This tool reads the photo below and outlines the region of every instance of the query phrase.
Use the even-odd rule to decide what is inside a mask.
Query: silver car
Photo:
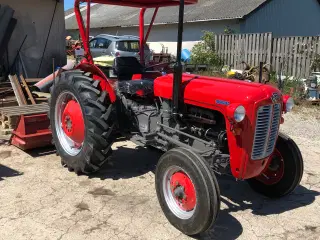
[[[139,37],[128,35],[120,36],[116,36],[104,34],[96,36],[89,42],[91,53],[93,58],[103,56],[126,57],[130,57],[134,56],[140,59],[139,52]],[[145,62],[149,62],[152,56],[151,52],[147,44],[145,44]]]

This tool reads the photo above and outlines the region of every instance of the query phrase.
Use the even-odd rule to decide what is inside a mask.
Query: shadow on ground
[[[310,205],[315,201],[316,196],[320,196],[320,193],[316,191],[310,190],[300,185],[292,194],[280,199],[270,199],[253,192],[253,191],[246,182],[236,182],[230,177],[225,176],[218,179],[221,191],[221,198],[222,204],[227,206],[227,208],[221,211],[218,220],[213,229],[202,235],[197,239],[206,240],[213,240],[218,239],[231,240],[235,239],[241,235],[243,230],[241,223],[237,219],[230,215],[230,213],[251,210],[252,214],[262,216],[266,216],[274,214],[280,214],[292,210]]]
[[[224,176],[218,178],[222,196],[222,203],[228,207],[220,211],[219,217],[213,229],[196,238],[199,239],[217,239],[232,240],[237,238],[243,233],[243,228],[240,222],[234,217],[230,213],[247,210],[251,210],[252,214],[264,216],[274,214],[280,214],[285,212],[312,204],[320,192],[313,191],[301,186],[296,189],[294,193],[284,198],[275,200],[269,199],[253,192],[246,182],[237,182],[231,177]],[[132,178],[141,176],[149,172],[154,172],[157,163],[162,153],[156,150],[152,150],[140,147],[134,149],[122,146],[114,150],[111,161],[104,166],[100,172],[90,176],[90,178],[111,179],[115,180]]]
[[[115,180],[132,178],[141,176],[149,172],[154,172],[158,161],[161,156],[162,152],[141,147],[137,147],[133,149],[125,146],[121,146],[114,150],[111,158],[109,162],[105,164],[99,172],[95,174],[90,175],[90,178],[99,178],[102,180],[107,179],[111,179]]]
[[[25,152],[34,158],[42,157],[45,156],[49,155],[54,154],[56,153],[56,149],[54,145],[50,146],[39,148],[34,149],[25,151]]]
[[[0,181],[4,180],[4,178],[10,177],[14,177],[22,175],[24,173],[21,173],[15,170],[1,164],[0,165]]]
[[[252,190],[246,182],[235,182],[232,178],[224,176],[219,178],[219,182],[221,190],[222,197],[222,202],[228,206],[230,212],[233,212],[251,209],[253,214],[258,215],[267,216],[265,215],[279,214],[302,207],[312,204],[315,200],[316,196],[320,196],[320,193],[316,191],[310,190],[301,185],[291,194],[287,196],[280,199],[270,199],[256,193]]]

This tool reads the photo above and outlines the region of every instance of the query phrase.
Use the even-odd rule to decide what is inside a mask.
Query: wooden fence
[[[224,61],[225,65],[231,65],[238,70],[243,68],[242,61],[246,62],[250,65],[258,66],[260,61],[269,64],[270,64],[272,70],[285,75],[299,77],[305,77],[309,76],[313,62],[317,54],[320,54],[320,37],[289,37],[273,38],[272,33],[264,33],[260,34],[243,34],[221,35],[215,35],[216,49],[219,55]]]

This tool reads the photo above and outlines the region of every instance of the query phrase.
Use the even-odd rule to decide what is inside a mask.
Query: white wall
[[[0,0],[0,3],[8,5],[15,10],[14,17],[18,20],[17,25],[14,31],[9,44],[9,58],[11,65],[21,44],[25,36],[27,35],[27,39],[22,48],[21,52],[29,77],[37,77],[37,75],[45,45],[56,2],[52,0]],[[61,66],[65,65],[66,61],[65,42],[65,38],[64,7],[64,1],[57,2],[58,3],[47,47],[39,76],[42,77],[46,76],[52,72],[52,58],[55,58],[56,65]]]
[[[184,41],[183,48],[191,49],[196,42],[200,40],[202,35],[203,35],[203,31],[209,31],[217,33],[223,33],[225,28],[229,27],[237,32],[240,32],[240,24],[238,20],[220,20],[222,21],[200,22],[190,23],[186,23],[184,27]],[[176,53],[177,29],[177,24],[168,24],[166,25],[155,25],[152,30],[149,38],[147,42],[155,43],[159,43],[159,42],[169,49],[169,53]],[[116,35],[138,35],[139,31],[138,27],[124,27],[120,28],[111,28],[91,29],[90,35],[97,35],[102,33]],[[77,37],[77,31],[67,31],[70,36]],[[145,31],[147,31],[147,27]]]

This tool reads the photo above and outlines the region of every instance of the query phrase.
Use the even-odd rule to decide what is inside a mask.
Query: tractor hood
[[[183,74],[182,83],[182,92],[185,102],[194,102],[202,105],[204,104],[208,107],[211,105],[219,106],[223,105],[225,106],[236,103],[247,105],[255,104],[258,101],[269,98],[276,92],[281,96],[281,94],[279,90],[271,86],[257,83],[253,83],[244,81],[213,77],[209,77],[187,74]],[[168,99],[172,99],[173,75],[169,75],[163,76],[156,79],[154,89],[155,96],[162,97]]]

